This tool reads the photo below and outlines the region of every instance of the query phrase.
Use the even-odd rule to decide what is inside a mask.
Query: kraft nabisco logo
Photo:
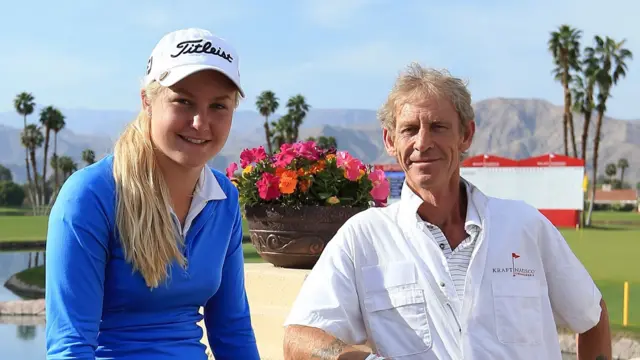
[[[512,266],[510,267],[497,268],[493,268],[493,273],[511,273],[513,277],[520,276],[532,277],[535,276],[535,270],[533,269],[523,267],[519,267],[516,260],[522,257],[518,254],[512,251],[511,256]]]

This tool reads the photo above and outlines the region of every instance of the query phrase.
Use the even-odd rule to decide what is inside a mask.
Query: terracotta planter
[[[245,213],[248,224],[251,241],[260,256],[266,261],[277,267],[305,269],[312,269],[327,244],[346,220],[365,209],[361,208],[334,206],[307,206],[297,209],[281,206],[253,206],[245,208]]]

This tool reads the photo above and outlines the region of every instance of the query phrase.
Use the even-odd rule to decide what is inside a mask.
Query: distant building
[[[640,212],[640,193],[638,190],[630,189],[612,189],[610,185],[603,185],[601,189],[596,189],[594,205],[598,205],[621,206],[621,207],[632,206],[636,211]],[[589,193],[589,200],[591,200],[591,193]]]

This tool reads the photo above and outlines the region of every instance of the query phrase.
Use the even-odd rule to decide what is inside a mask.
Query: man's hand
[[[588,331],[577,335],[577,355],[578,360],[612,360],[612,353],[611,336],[608,312],[604,300],[601,300],[600,305],[602,310],[599,323]]]
[[[284,341],[284,360],[363,360],[371,354],[370,350],[366,352],[363,348],[349,345],[320,329],[304,326],[292,325],[285,328]]]

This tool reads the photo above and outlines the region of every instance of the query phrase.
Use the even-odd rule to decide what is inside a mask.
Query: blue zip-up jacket
[[[96,163],[74,173],[64,184],[51,211],[46,246],[46,335],[47,359],[118,360],[206,360],[205,348],[201,341],[204,331],[196,324],[204,317],[209,342],[216,360],[259,360],[244,283],[244,262],[242,246],[242,230],[237,189],[222,173],[212,170],[220,186],[226,195],[226,199],[209,201],[193,222],[185,240],[185,253],[189,265],[185,270],[175,262],[171,265],[169,281],[152,290],[147,287],[142,277],[125,259],[115,226],[115,184],[112,172],[113,158],[111,154]],[[198,311],[203,305],[204,316]]]

